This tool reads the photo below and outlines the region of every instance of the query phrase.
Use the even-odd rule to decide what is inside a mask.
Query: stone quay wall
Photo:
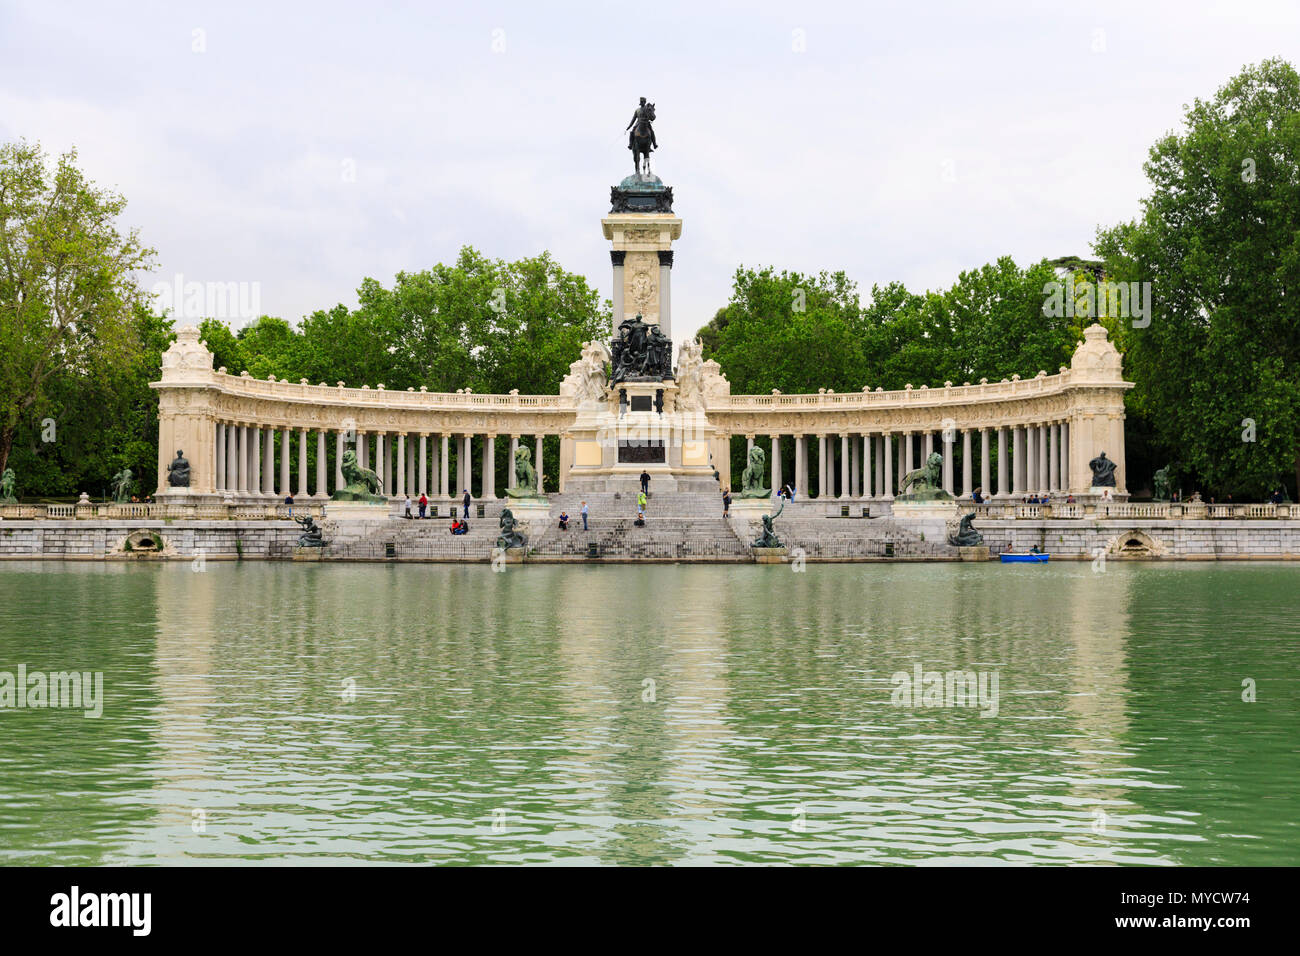
[[[324,527],[332,545],[317,554],[296,549],[300,527],[291,521],[0,520],[0,559],[149,560],[238,559],[288,560],[307,556],[329,561],[391,560],[488,562],[498,529],[490,519],[473,522],[469,538],[450,537],[443,521],[407,521],[395,518],[382,522]],[[1300,518],[1263,520],[1159,519],[1005,519],[977,520],[993,560],[1001,550],[1024,552],[1035,546],[1050,553],[1054,560],[1093,560],[1102,552],[1109,558],[1149,560],[1288,560],[1300,558]],[[722,519],[648,519],[648,527],[632,532],[626,519],[598,519],[584,533],[578,521],[568,533],[537,525],[526,561],[582,561],[589,541],[598,543],[602,559],[673,560],[704,563],[750,561],[755,527],[751,519],[732,516],[728,532]],[[889,518],[817,518],[778,520],[777,530],[790,548],[812,561],[957,560],[957,550],[946,543],[940,528]],[[161,552],[154,547],[154,534],[164,542]],[[703,546],[710,536],[716,545]]]

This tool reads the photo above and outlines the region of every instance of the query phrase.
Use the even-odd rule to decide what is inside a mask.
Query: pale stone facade
[[[891,501],[899,480],[931,448],[945,457],[944,484],[955,495],[968,496],[976,486],[995,499],[1043,493],[1089,494],[1091,459],[1103,451],[1117,464],[1115,497],[1125,498],[1123,381],[1119,356],[1101,325],[1093,325],[1067,367],[1054,374],[969,385],[848,393],[735,395],[715,362],[701,360],[697,342],[683,345],[675,381],[610,390],[604,386],[602,345],[593,342],[573,366],[558,395],[482,395],[257,380],[212,369],[212,358],[193,327],[182,327],[163,359],[159,391],[159,496],[274,500],[288,495],[324,497],[343,484],[338,465],[344,446],[355,446],[361,463],[377,470],[387,493],[455,497],[471,485],[474,460],[490,461],[497,442],[533,441],[536,470],[558,467],[561,490],[572,477],[640,471],[641,463],[618,470],[618,440],[629,435],[666,442],[665,474],[699,479],[717,469],[722,486],[730,486],[730,440],[765,436],[795,443],[795,476],[781,475],[781,456],[770,457],[772,488],[792,478],[800,494],[808,497],[809,457],[818,455],[822,498],[839,477],[839,498]],[[192,466],[189,489],[168,488],[167,464],[182,449]],[[620,408],[621,392],[662,392],[661,410]],[[493,468],[480,469],[475,497],[499,498]],[[545,462],[541,438],[561,436],[560,462]],[[457,449],[458,473],[449,475],[450,450]],[[958,447],[964,459],[959,473],[952,465]],[[297,457],[297,481],[290,485],[291,461]],[[308,468],[308,448],[315,446],[315,469]]]

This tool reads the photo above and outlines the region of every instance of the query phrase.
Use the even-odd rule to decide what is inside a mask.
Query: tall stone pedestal
[[[717,491],[711,460],[716,431],[699,412],[682,412],[675,406],[679,386],[671,379],[660,381],[626,381],[610,387],[604,401],[591,403],[580,410],[576,421],[566,434],[566,453],[572,457],[564,490],[580,493],[619,492],[634,494],[639,490],[641,472],[649,473],[654,492]]]

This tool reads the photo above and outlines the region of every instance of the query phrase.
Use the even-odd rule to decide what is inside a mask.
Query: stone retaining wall
[[[1092,560],[1101,549],[1110,557],[1164,560],[1300,558],[1300,520],[1151,520],[981,519],[976,521],[994,560],[1000,550],[1027,551],[1034,545],[1060,559]],[[189,560],[201,552],[209,558],[291,559],[301,529],[291,521],[102,521],[0,520],[0,559],[62,558],[91,560],[154,557]],[[946,544],[937,528],[926,528],[924,534],[902,535],[904,521],[783,516],[776,528],[811,560],[884,560],[890,543],[897,559],[954,560],[958,552]],[[496,532],[490,521],[472,522],[473,542],[450,538],[443,520],[423,522],[396,519],[356,528],[326,530],[335,538],[337,553],[323,552],[324,560],[385,559],[385,542],[395,541],[398,560],[487,561]],[[745,559],[755,529],[733,518],[739,548],[701,550],[706,525],[722,525],[722,521],[663,520],[662,525],[653,518],[624,556],[619,549],[605,548],[614,556],[706,562]],[[574,560],[584,550],[576,545],[567,548],[541,547],[527,557],[529,561]],[[138,541],[144,531],[158,534],[165,544],[162,553],[122,549],[128,536]],[[564,540],[574,542],[584,536],[577,521]],[[648,534],[656,538],[654,548],[632,547]],[[592,535],[609,534],[609,529],[593,522]],[[553,541],[532,529],[539,545]]]

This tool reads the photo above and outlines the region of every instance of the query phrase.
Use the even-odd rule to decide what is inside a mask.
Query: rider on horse
[[[651,121],[654,116],[653,106],[648,108],[646,99],[643,95],[627,128],[629,132],[629,149],[636,150],[633,141],[636,132],[633,128],[642,120],[645,128],[649,134],[652,148],[657,149],[657,142]]]

